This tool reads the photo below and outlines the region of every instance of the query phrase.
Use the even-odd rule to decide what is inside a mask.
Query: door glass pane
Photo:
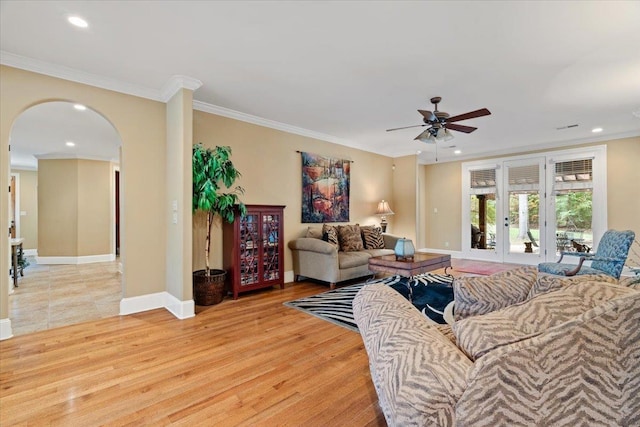
[[[475,194],[471,195],[470,206],[471,212],[471,248],[480,249],[495,249],[496,243],[496,197],[494,192],[487,194]]]
[[[496,243],[496,169],[470,170],[470,181],[471,185],[470,196],[471,244],[471,248],[478,249],[495,249]]]
[[[540,188],[539,164],[513,167],[508,168],[508,211],[509,253],[527,253],[540,254],[540,249],[539,245],[540,237],[539,210],[540,206],[539,188]]]
[[[593,214],[592,197],[593,193],[592,168],[592,159],[586,159],[555,163],[554,191],[556,212],[556,255],[563,251],[577,251],[584,252],[593,247],[593,237],[592,224]]]

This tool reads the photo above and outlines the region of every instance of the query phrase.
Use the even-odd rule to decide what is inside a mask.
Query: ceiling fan
[[[448,130],[453,130],[465,133],[470,133],[476,130],[476,127],[461,125],[454,122],[490,115],[491,113],[488,109],[484,108],[463,114],[458,115],[451,117],[447,112],[438,111],[438,104],[441,100],[441,97],[434,97],[430,100],[434,105],[434,111],[417,110],[423,117],[424,124],[390,129],[386,131],[392,131],[416,127],[429,127],[414,139],[424,142],[429,142],[444,141],[454,138]]]

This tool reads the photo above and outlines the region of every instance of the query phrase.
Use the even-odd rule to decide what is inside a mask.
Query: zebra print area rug
[[[392,276],[332,290],[319,294],[283,303],[286,306],[297,309],[324,320],[357,332],[358,329],[353,317],[352,302],[358,291],[364,286],[376,283],[383,283],[389,285],[408,299],[427,317],[436,323],[446,323],[448,314],[452,319],[453,305],[453,291],[451,285],[454,277],[446,275],[426,273],[410,278],[399,276]]]

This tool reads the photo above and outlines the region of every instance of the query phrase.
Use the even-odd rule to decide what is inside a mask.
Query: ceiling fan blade
[[[433,113],[433,112],[425,110],[418,110],[419,113],[428,121],[433,121],[437,120],[436,116]]]
[[[447,123],[450,123],[484,116],[489,115],[492,113],[487,109],[485,108],[477,110],[445,119]]]
[[[403,127],[389,129],[385,130],[388,131],[386,132],[393,131],[410,128],[419,127],[430,126],[432,125],[423,124],[419,124],[421,125],[415,125]]]
[[[470,133],[476,130],[478,128],[474,127],[457,124],[452,124],[448,123],[445,125],[446,129],[458,131],[466,133]]]

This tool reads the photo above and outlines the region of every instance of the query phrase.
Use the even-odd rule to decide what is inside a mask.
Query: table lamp
[[[382,232],[386,232],[387,225],[386,218],[387,215],[393,215],[394,213],[390,208],[389,203],[384,200],[382,200],[378,205],[377,209],[376,214],[381,216],[381,223],[380,225]]]

